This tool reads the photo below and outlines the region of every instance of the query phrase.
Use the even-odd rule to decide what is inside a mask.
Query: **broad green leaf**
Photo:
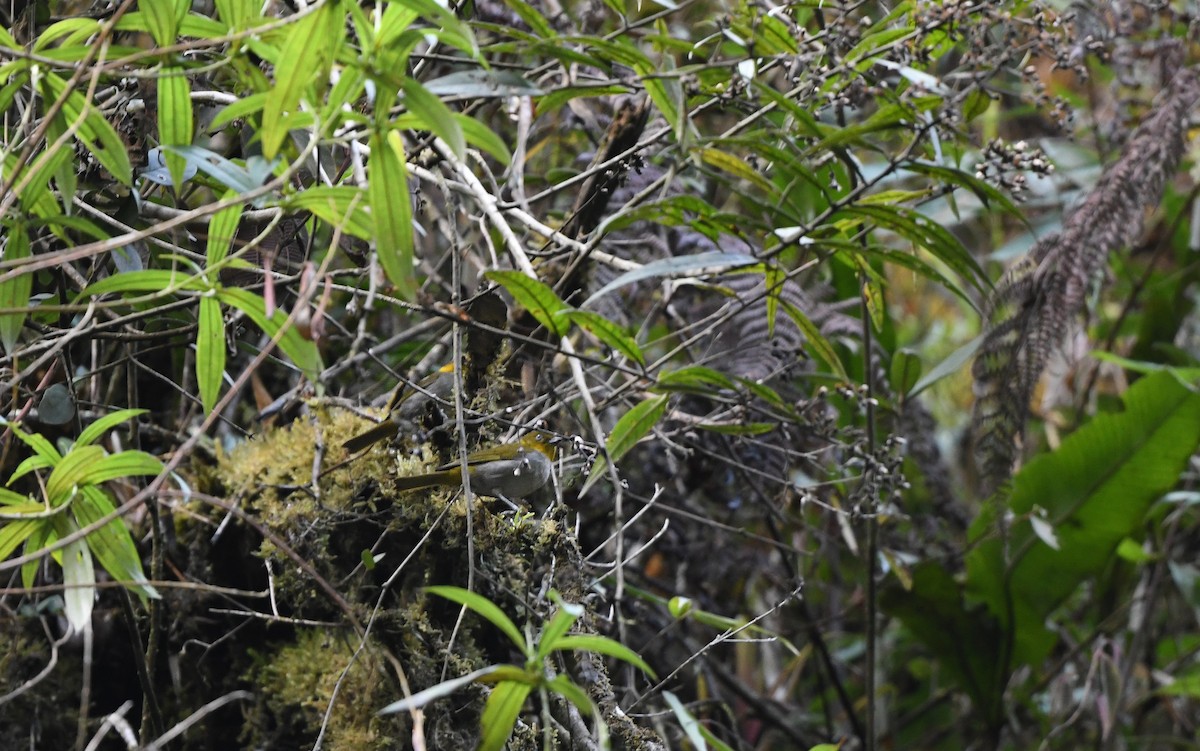
[[[105,456],[103,448],[93,445],[78,447],[67,453],[52,471],[46,483],[46,492],[52,506],[58,506],[65,502],[70,496],[72,489],[88,484],[87,476],[92,466]]]
[[[736,178],[750,183],[768,195],[774,195],[776,191],[775,186],[758,171],[741,158],[729,152],[710,147],[703,147],[698,150],[703,162],[731,175]]]
[[[210,221],[208,239],[206,250],[206,268],[211,269],[226,258],[237,232],[243,208],[243,204],[236,204],[223,209],[215,214]],[[232,189],[222,196],[222,200],[233,197],[236,193]]]
[[[466,607],[490,622],[502,631],[516,646],[524,654],[528,654],[529,647],[517,627],[499,607],[489,600],[481,595],[459,587],[447,585],[437,585],[424,588],[425,592],[439,596]]]
[[[83,17],[74,17],[61,20],[50,25],[40,34],[33,47],[33,52],[38,53],[45,52],[61,40],[59,47],[70,46],[81,44],[99,30],[99,22],[95,19]]]
[[[711,394],[721,390],[737,390],[737,384],[725,374],[705,366],[688,366],[677,370],[661,373],[653,390],[703,394]]]
[[[219,397],[224,374],[226,357],[224,324],[220,302],[213,297],[203,296],[199,303],[199,325],[195,365],[197,381],[203,407],[206,414],[211,413]]]
[[[536,659],[544,659],[578,619],[582,613],[578,607],[574,608],[560,607],[551,618],[549,623],[545,626],[538,640],[536,654]]]
[[[253,21],[260,17],[262,4],[253,0],[215,0],[215,6],[222,21],[226,23],[231,30],[241,30],[249,27]]]
[[[524,683],[508,681],[497,685],[489,696],[481,720],[481,739],[478,747],[479,751],[501,751],[507,743],[525,701],[533,687]]]
[[[84,481],[91,485],[98,485],[112,480],[136,476],[156,476],[163,470],[162,462],[152,455],[142,451],[130,449],[118,453],[107,455],[90,465],[85,474]]]
[[[1140,378],[1125,394],[1123,411],[1101,414],[1066,438],[1057,451],[1038,455],[1015,476],[1008,509],[1020,521],[1010,527],[1006,541],[992,534],[992,515],[982,515],[972,527],[971,536],[977,543],[966,559],[968,593],[987,605],[992,614],[1013,631],[1013,666],[1038,664],[1054,646],[1056,637],[1045,625],[1055,608],[1086,582],[1103,573],[1123,538],[1138,536],[1151,505],[1176,484],[1200,442],[1200,394],[1180,384],[1170,373],[1156,373]],[[1054,530],[1060,549],[1054,550],[1037,537],[1028,520],[1036,506],[1045,510],[1045,520]]]
[[[940,562],[922,562],[913,568],[911,589],[906,590],[897,580],[889,578],[880,598],[883,609],[900,620],[906,628],[924,643],[938,659],[938,666],[971,697],[976,707],[984,717],[995,718],[1000,711],[1004,685],[999,655],[1005,636],[996,620],[981,606],[967,607],[962,587]]]
[[[548,285],[519,271],[511,270],[485,272],[485,278],[502,286],[545,328],[559,338],[566,334],[570,325],[569,319],[563,315],[570,309]]]
[[[110,521],[88,535],[86,539],[88,546],[101,566],[116,580],[130,587],[142,598],[158,599],[160,595],[155,588],[148,583],[142,568],[141,561],[129,530],[124,521],[119,517]],[[114,511],[115,506],[102,488],[90,486],[82,490],[83,498],[72,505],[71,512],[80,528],[93,524]]]
[[[259,92],[240,98],[236,101],[227,105],[221,109],[209,124],[207,128],[208,132],[214,132],[236,120],[245,118],[263,109],[268,96],[268,92]]]
[[[511,162],[511,153],[507,145],[497,133],[479,120],[460,113],[453,113],[455,119],[468,143],[482,150],[490,155],[504,166],[508,166]]]
[[[546,688],[553,693],[558,694],[572,703],[584,714],[589,716],[595,713],[595,706],[586,692],[577,685],[573,683],[567,675],[559,674],[544,683]]]
[[[0,283],[0,308],[26,308],[29,304],[30,291],[32,286],[32,274],[22,274]],[[31,257],[31,246],[25,224],[18,219],[4,226],[7,241],[4,247],[3,257],[6,262]],[[5,352],[11,357],[15,350],[28,313],[22,312],[0,314],[0,344],[3,344]]]
[[[194,123],[190,92],[190,85],[182,67],[170,66],[163,69],[162,75],[157,79],[158,97],[158,119],[161,142],[163,146],[190,146],[194,135]],[[184,181],[185,159],[168,150],[164,155],[176,191],[180,190]]]
[[[158,270],[149,269],[140,271],[120,273],[101,280],[87,287],[80,293],[79,298],[102,295],[117,292],[148,293],[160,292],[164,294],[182,290],[197,291],[207,291],[212,287],[203,277],[172,270]]]
[[[922,371],[922,364],[919,356],[914,352],[908,349],[902,349],[893,354],[889,377],[889,384],[893,392],[900,396],[907,396],[919,379]]]

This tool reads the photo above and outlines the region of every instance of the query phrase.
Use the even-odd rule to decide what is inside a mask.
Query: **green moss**
[[[248,725],[247,746],[306,747],[317,737],[328,713],[327,749],[386,749],[404,746],[408,733],[405,716],[377,716],[376,710],[399,697],[387,677],[385,663],[377,658],[377,647],[371,646],[354,655],[356,644],[348,642],[348,631],[316,628],[298,630],[294,640],[258,657],[254,666],[246,677],[255,688],[259,710],[255,722]]]

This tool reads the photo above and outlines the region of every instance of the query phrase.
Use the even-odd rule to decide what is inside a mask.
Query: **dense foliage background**
[[[5,747],[340,748],[1121,748],[1193,744],[1200,690],[1196,448],[1200,445],[1195,184],[1188,128],[1197,99],[1197,20],[1186,2],[535,2],[144,0],[92,5],[52,1],[8,6],[0,34],[0,336],[4,415],[0,501],[0,737]],[[513,507],[448,488],[398,493],[394,480],[537,427],[561,439],[554,486]],[[393,438],[355,455],[342,443],[385,417],[392,392],[408,398]]]

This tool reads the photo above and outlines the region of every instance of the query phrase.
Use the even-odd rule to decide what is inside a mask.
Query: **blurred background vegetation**
[[[116,3],[12,2],[0,31],[0,336],[4,418],[0,504],[0,734],[6,747],[371,748],[1109,748],[1194,746],[1199,682],[1196,450],[1200,443],[1194,162],[1189,127],[1197,98],[1195,9],[1187,2],[569,2],[126,0]],[[555,482],[514,509],[449,488],[401,494],[390,482],[537,428],[559,438]],[[355,455],[342,443],[383,419],[395,394],[408,400],[391,438]]]

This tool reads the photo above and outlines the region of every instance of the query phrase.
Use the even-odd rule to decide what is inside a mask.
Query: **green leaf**
[[[702,751],[707,750],[707,744],[704,737],[701,723],[672,692],[663,690],[663,697],[669,707],[679,723],[692,747]],[[729,747],[722,743],[717,748],[724,747],[723,751]]]
[[[194,134],[193,110],[190,97],[190,85],[182,67],[170,66],[163,69],[162,75],[157,79],[158,97],[159,104],[158,113],[159,131],[162,145],[177,146],[181,147],[191,145]],[[173,185],[177,191],[181,188],[187,163],[185,159],[170,151],[164,151],[164,157],[170,172]]]
[[[132,184],[132,168],[124,142],[100,112],[77,91],[73,91],[67,96],[60,115],[69,126],[82,116],[82,121],[75,135],[104,168],[108,170],[117,181],[127,186]],[[66,89],[66,82],[56,74],[44,73],[42,79],[47,90],[48,98],[57,99]]]
[[[784,309],[795,324],[799,327],[806,337],[806,346],[814,351],[818,357],[824,361],[838,378],[846,382],[850,380],[840,360],[832,346],[821,333],[804,312],[791,302],[781,298]]]
[[[1138,536],[1151,505],[1177,483],[1192,454],[1200,447],[1200,394],[1180,384],[1169,372],[1144,376],[1126,392],[1123,411],[1099,415],[1065,439],[1057,451],[1037,456],[1014,477],[1009,509],[1019,521],[1010,527],[1007,541],[990,534],[990,515],[981,516],[970,532],[977,544],[967,558],[968,593],[986,603],[992,614],[1013,631],[1013,659],[1020,665],[1039,664],[1057,641],[1045,625],[1055,608],[1086,582],[1106,571],[1122,539]],[[1060,549],[1055,551],[1039,539],[1028,520],[1036,505],[1045,510],[1045,519],[1054,529]]]
[[[667,395],[658,395],[649,398],[635,406],[618,420],[607,440],[605,454],[597,459],[580,493],[584,494],[602,477],[609,462],[617,463],[644,436],[658,423],[667,408],[668,400]]]
[[[702,394],[710,394],[722,390],[735,391],[738,385],[730,378],[721,372],[705,366],[688,366],[677,370],[664,372],[660,374],[654,387],[655,391],[665,391]]]
[[[344,232],[364,240],[374,240],[374,221],[366,209],[368,205],[368,193],[357,187],[340,185],[311,188],[288,197],[283,203],[284,208],[291,210],[302,210],[310,212],[332,227],[340,227]]]
[[[537,659],[543,659],[553,650],[555,646],[582,614],[582,608],[575,606],[573,607],[560,607],[543,630],[538,642],[536,654]]]
[[[599,314],[594,312],[574,309],[559,310],[555,315],[564,317],[571,322],[579,326],[590,333],[603,343],[644,367],[646,363],[644,355],[634,339],[618,325]]]
[[[181,290],[204,291],[211,289],[211,285],[202,277],[173,270],[154,270],[149,269],[115,274],[86,287],[79,295],[80,299],[90,296],[98,296],[115,292],[149,293],[154,292],[168,293]]]
[[[46,523],[44,519],[32,519],[28,520],[4,520],[0,525],[0,560],[5,559],[40,527]]]
[[[275,61],[276,81],[263,106],[261,138],[264,156],[269,160],[274,159],[283,143],[288,127],[287,115],[296,113],[301,99],[310,87],[326,80],[333,60],[332,51],[340,47],[344,36],[343,16],[338,0],[326,0],[319,7],[298,20],[292,27],[278,60]]]
[[[937,562],[922,562],[912,569],[912,587],[906,591],[896,579],[889,578],[880,599],[884,611],[898,618],[908,630],[918,637],[937,658],[939,667],[970,696],[985,717],[994,717],[1001,711],[1004,682],[999,649],[1006,639],[998,623],[981,606],[967,607],[961,585],[955,581],[953,573]]]
[[[595,635],[584,635],[576,634],[564,636],[557,640],[552,648],[555,651],[578,650],[593,652],[606,655],[621,660],[638,668],[652,678],[656,678],[655,672],[638,654],[618,642],[606,637]]]
[[[278,335],[278,346],[304,374],[312,382],[316,383],[323,368],[320,353],[315,343],[303,337],[294,325],[289,325],[286,330],[282,330],[289,317],[283,311],[277,309],[271,317],[266,317],[264,298],[245,289],[218,287],[216,291],[217,297],[222,303],[238,308],[254,321],[263,331],[274,339]]]
[[[527,684],[509,681],[501,683],[494,688],[487,700],[481,719],[481,736],[478,751],[501,751],[505,746],[511,734],[525,701],[533,687]]]
[[[774,184],[764,177],[762,173],[734,154],[711,147],[703,147],[698,149],[702,161],[741,180],[748,182],[768,195],[773,195],[777,192]]]
[[[161,461],[152,455],[143,451],[131,449],[105,456],[90,466],[85,476],[86,483],[97,485],[113,480],[136,476],[156,476],[164,469]]]
[[[181,20],[190,5],[182,0],[140,0],[139,8],[147,28],[159,48],[176,44]]]
[[[545,683],[546,689],[558,694],[572,703],[584,714],[589,716],[595,713],[595,706],[586,692],[570,680],[568,676],[559,674]]]
[[[87,545],[103,568],[116,580],[132,588],[142,598],[158,599],[160,595],[145,577],[137,551],[128,528],[122,519],[118,516],[87,536]],[[116,507],[100,487],[90,486],[82,490],[83,498],[72,505],[71,512],[80,528],[91,525],[114,511]]]
[[[458,160],[464,160],[466,153],[466,143],[462,129],[449,108],[415,79],[406,76],[401,84],[404,95],[404,104],[409,111],[418,117],[423,124],[423,129],[430,131],[445,141]]]
[[[67,501],[74,488],[88,484],[87,477],[90,467],[106,455],[100,446],[90,445],[76,448],[65,455],[52,471],[46,483],[46,492],[51,505],[57,506]]]
[[[226,364],[225,331],[220,302],[214,298],[205,296],[200,299],[199,310],[199,325],[195,365],[198,388],[205,413],[211,413],[215,406],[219,397]]]
[[[246,118],[264,108],[269,92],[258,92],[241,98],[223,107],[212,120],[207,127],[208,132],[214,132],[235,120]]]
[[[398,132],[390,131],[385,135],[377,130],[370,138],[371,157],[368,166],[368,193],[375,230],[374,238],[380,263],[387,277],[396,287],[400,298],[411,300],[415,295],[413,227],[411,198],[408,183],[403,144]]]
[[[0,283],[0,308],[26,308],[28,305],[33,276],[27,272]],[[18,219],[4,225],[7,241],[4,247],[3,257],[5,261],[13,261],[31,257],[31,246],[25,224]],[[4,347],[6,353],[11,357],[15,350],[27,315],[24,311],[0,314],[0,342]]]
[[[893,391],[900,396],[907,396],[919,379],[922,371],[922,365],[919,356],[910,349],[902,349],[893,354],[889,377],[889,383]]]
[[[243,204],[236,204],[223,209],[213,216],[210,222],[206,252],[206,266],[209,270],[223,261],[227,256],[237,232],[243,208]],[[222,197],[222,201],[236,196],[236,191],[229,190]]]
[[[529,655],[529,648],[517,627],[499,607],[481,595],[459,587],[447,585],[425,587],[424,591],[447,599],[466,607],[486,619],[502,631],[517,647],[524,654]]]
[[[262,4],[253,0],[215,0],[215,6],[222,21],[226,23],[230,30],[241,30],[249,27],[253,21],[260,17]]]
[[[143,409],[124,409],[112,412],[99,418],[83,430],[75,441],[76,446],[89,445],[97,440],[105,433],[121,423],[148,412]]]
[[[453,113],[456,120],[467,142],[489,154],[506,167],[511,163],[511,153],[507,145],[495,131],[480,121],[460,113]]]
[[[548,285],[519,271],[512,270],[486,271],[485,278],[501,285],[545,328],[559,338],[565,335],[569,329],[569,319],[561,315],[570,309]]]

